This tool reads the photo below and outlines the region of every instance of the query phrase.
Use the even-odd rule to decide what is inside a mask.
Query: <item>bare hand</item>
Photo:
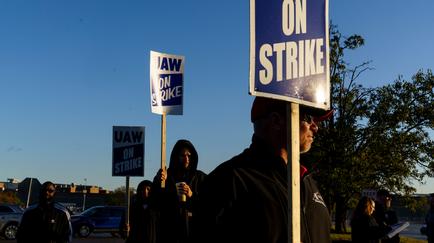
[[[157,174],[158,179],[159,177],[160,182],[165,182],[167,178],[167,170],[165,167],[164,169],[160,169]]]
[[[192,197],[193,193],[191,189],[187,183],[183,182],[181,183],[179,183],[177,189],[179,194],[183,194],[188,196],[189,198]]]

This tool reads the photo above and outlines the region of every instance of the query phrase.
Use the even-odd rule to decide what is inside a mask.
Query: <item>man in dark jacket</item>
[[[39,201],[37,205],[29,208],[24,212],[17,234],[17,243],[31,243],[35,242],[42,243],[69,243],[72,239],[72,230],[69,212],[62,206],[54,202],[55,186],[52,182],[48,181],[42,184],[39,194]]]
[[[192,219],[194,202],[198,192],[198,188],[205,178],[205,173],[197,169],[198,163],[198,154],[195,148],[191,142],[187,140],[181,139],[176,142],[171,152],[169,168],[165,170],[160,169],[154,179],[152,190],[155,196],[156,204],[160,211],[160,222],[158,238],[160,243],[183,243],[187,241],[190,233],[190,223]],[[163,181],[166,183],[164,189],[160,186]]]
[[[434,193],[431,193],[429,197],[429,202],[430,208],[425,218],[426,226],[426,232],[425,232],[428,238],[428,243],[434,243]]]
[[[240,154],[220,165],[207,176],[199,192],[198,205],[198,210],[193,223],[194,228],[193,237],[195,243],[203,242],[214,243],[220,242],[231,243],[247,242],[252,243],[288,243],[288,231],[291,227],[288,223],[287,157],[288,157],[286,146],[287,141],[286,132],[289,120],[286,116],[286,102],[266,98],[256,97],[253,103],[251,113],[251,120],[254,124],[254,133],[250,147]],[[330,218],[325,204],[312,178],[307,173],[303,166],[301,185],[301,235],[303,243],[330,243]],[[310,149],[314,136],[318,129],[317,123],[332,114],[330,113],[303,107],[300,110],[300,152],[304,153]]]
[[[389,231],[393,228],[391,226],[398,223],[397,213],[391,209],[392,197],[388,190],[384,189],[377,190],[376,201],[376,207],[373,215],[376,221],[383,231]],[[382,243],[399,243],[400,239],[399,234],[397,234],[391,238],[386,238],[381,240]]]

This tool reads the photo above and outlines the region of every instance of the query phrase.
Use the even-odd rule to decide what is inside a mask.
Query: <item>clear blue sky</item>
[[[177,1],[65,0],[0,0],[0,181],[12,178],[38,177],[40,181],[51,180],[57,183],[87,183],[112,189],[125,185],[124,177],[111,177],[112,145],[112,125],[137,125],[146,127],[145,150],[145,179],[152,179],[160,164],[160,115],[151,114],[149,88],[149,54],[151,50],[185,56],[184,116],[167,116],[167,157],[177,139],[186,138],[193,142],[199,153],[199,169],[208,173],[220,163],[239,153],[250,143],[252,128],[249,117],[252,98],[248,95],[249,27],[249,1],[226,0],[206,3],[192,0]],[[361,34],[366,40],[366,45],[347,57],[354,65],[370,59],[375,69],[362,76],[360,81],[364,86],[373,87],[392,82],[399,74],[408,79],[420,68],[434,68],[434,14],[433,0],[403,1],[364,1],[330,0],[330,18],[344,35]],[[431,192],[434,187],[432,178],[429,186],[418,187],[418,192]],[[132,178],[131,185],[135,187],[141,178]]]

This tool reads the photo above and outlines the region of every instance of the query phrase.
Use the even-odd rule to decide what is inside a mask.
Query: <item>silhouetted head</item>
[[[173,148],[171,153],[170,160],[169,168],[175,170],[182,170],[180,171],[190,170],[194,171],[197,169],[198,161],[198,154],[195,148],[191,142],[187,140],[183,139],[179,139],[176,143]]]
[[[373,198],[364,196],[359,201],[354,211],[353,215],[353,219],[362,217],[364,215],[372,215],[375,209],[375,202]]]
[[[140,203],[142,203],[148,199],[150,195],[152,184],[152,182],[148,180],[143,180],[138,184],[136,194],[137,201]]]
[[[391,207],[392,197],[389,191],[385,189],[381,189],[377,191],[377,201],[384,205],[385,208],[389,208]]]
[[[251,120],[254,125],[254,131],[257,136],[269,142],[276,149],[286,149],[287,138],[286,137],[286,130],[290,122],[290,117],[287,117],[286,112],[287,107],[290,103],[286,101],[276,99],[261,97],[256,97],[253,102],[251,110]],[[299,109],[300,127],[300,152],[303,153],[309,151],[313,142],[314,137],[318,130],[318,125],[320,122],[330,118],[333,113],[333,110],[324,110],[301,105]]]
[[[54,202],[54,198],[55,192],[56,192],[54,183],[50,182],[52,181],[46,181],[48,182],[44,182],[41,186],[39,194],[39,204],[45,205],[50,204]]]

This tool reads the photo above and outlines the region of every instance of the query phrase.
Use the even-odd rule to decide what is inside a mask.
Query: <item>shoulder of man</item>
[[[238,181],[239,177],[239,170],[243,169],[242,163],[243,164],[245,160],[242,153],[224,162],[219,165],[205,177],[201,187],[201,191],[204,192],[206,191],[212,194],[210,190],[224,191],[224,193],[231,193],[225,190],[233,191],[234,187],[233,186],[235,181]]]
[[[31,205],[24,210],[24,213],[29,212],[30,210],[30,212],[36,209],[38,206],[37,204],[32,204],[34,205]]]
[[[27,216],[32,216],[36,214],[38,214],[38,212],[41,212],[40,208],[37,204],[33,204],[35,205],[32,205],[25,209],[23,215],[24,216],[29,217]]]
[[[238,172],[245,169],[243,165],[244,163],[240,156],[241,155],[238,155],[229,160],[224,162],[219,165],[212,171],[206,176],[204,181],[209,182],[218,181],[222,182],[223,181],[231,181],[235,178],[233,177],[238,177],[239,173]]]
[[[195,172],[195,176],[200,177],[205,177],[206,175],[206,173],[200,170],[196,170]]]
[[[246,149],[241,153],[235,156],[228,160],[223,162],[214,169],[210,174],[216,174],[225,173],[248,167],[253,159],[252,157],[249,149]]]
[[[69,211],[67,210],[65,206],[64,206],[59,203],[55,203],[54,206],[55,209],[59,212],[63,214],[65,214],[68,219],[69,220],[71,216],[70,215]]]

